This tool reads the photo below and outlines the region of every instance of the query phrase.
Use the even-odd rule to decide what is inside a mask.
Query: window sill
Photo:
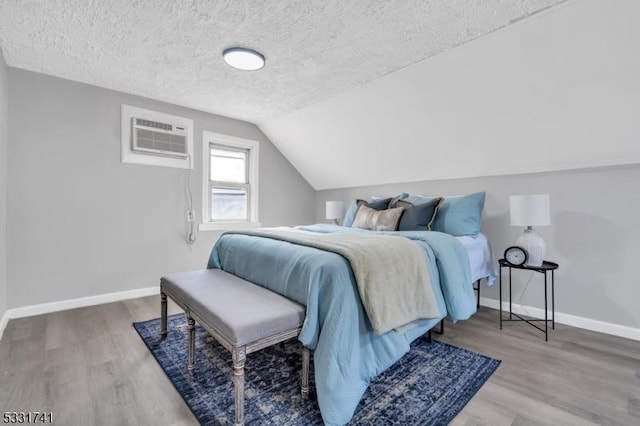
[[[208,222],[199,224],[198,231],[209,231],[232,230],[239,229],[258,228],[262,226],[260,222]]]

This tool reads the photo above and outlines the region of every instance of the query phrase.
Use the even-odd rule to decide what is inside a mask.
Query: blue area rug
[[[446,425],[454,418],[497,368],[500,361],[437,341],[429,343],[423,337],[412,344],[411,351],[390,368],[371,382],[350,423],[356,425]],[[195,370],[190,374],[187,369],[187,328],[186,314],[169,316],[168,335],[164,340],[160,336],[160,318],[133,324],[136,330],[201,424],[210,425],[233,424],[233,385],[231,379],[232,362],[230,353],[209,336],[205,330],[197,325]],[[314,382],[312,373],[310,398],[303,399],[300,395],[301,344],[293,339],[283,344],[279,344],[248,355],[245,367],[245,420],[247,425],[323,425],[313,388]]]

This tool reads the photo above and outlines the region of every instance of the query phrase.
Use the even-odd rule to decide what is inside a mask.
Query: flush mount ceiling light
[[[242,70],[247,70],[249,71],[258,70],[264,67],[265,63],[265,58],[263,55],[256,51],[249,49],[237,47],[229,48],[223,51],[223,56],[226,63],[232,67]]]

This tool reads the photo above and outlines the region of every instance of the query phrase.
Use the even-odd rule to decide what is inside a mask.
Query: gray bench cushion
[[[210,324],[236,346],[240,346],[302,326],[305,316],[305,308],[297,303],[264,288],[218,269],[209,269],[167,275],[161,278],[161,282],[165,289],[179,299],[206,323]]]

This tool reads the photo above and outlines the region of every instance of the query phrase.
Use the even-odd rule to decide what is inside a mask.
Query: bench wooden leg
[[[309,373],[310,353],[310,349],[303,345],[302,354],[302,374],[301,393],[303,398],[307,398],[309,391]]]
[[[194,367],[195,345],[195,320],[189,315],[188,322],[188,370],[192,370]]]
[[[161,336],[166,338],[167,334],[167,295],[163,292],[161,292]]]
[[[239,426],[244,424],[244,367],[246,356],[246,351],[244,345],[243,347],[233,348],[232,352],[233,362],[233,373],[234,393],[235,415],[234,425]]]

